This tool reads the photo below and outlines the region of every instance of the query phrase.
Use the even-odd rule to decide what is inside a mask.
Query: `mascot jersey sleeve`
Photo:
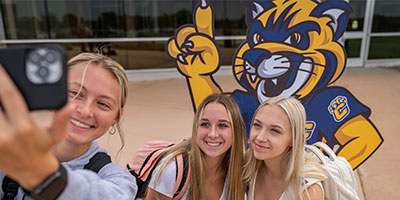
[[[328,144],[334,144],[336,141],[334,134],[338,129],[342,125],[347,121],[361,114],[367,119],[371,113],[370,109],[357,100],[348,90],[340,87],[330,87],[330,88],[311,96],[304,104],[306,111],[307,118],[306,127],[306,139],[308,144],[311,144],[321,140],[323,135],[326,139]]]

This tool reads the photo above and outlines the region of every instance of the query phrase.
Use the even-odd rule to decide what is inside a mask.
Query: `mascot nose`
[[[244,53],[243,58],[253,66],[258,66],[264,60],[271,57],[272,54],[268,50],[264,49],[253,49]]]

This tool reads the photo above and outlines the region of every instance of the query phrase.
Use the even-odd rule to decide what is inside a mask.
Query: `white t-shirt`
[[[176,177],[176,162],[174,158],[172,161],[167,164],[157,183],[155,186],[155,182],[157,178],[159,169],[160,169],[160,165],[157,166],[153,171],[151,180],[148,186],[150,188],[168,197],[173,198],[174,191],[175,187]],[[228,177],[226,176],[223,189],[222,195],[220,196],[219,200],[227,200],[228,192]],[[187,199],[188,190],[186,190],[184,196],[180,199],[183,200]],[[161,160],[161,164],[162,163],[166,160]]]
[[[258,171],[257,173],[256,171],[255,178],[252,179],[249,186],[249,190],[247,194],[247,200],[254,200],[254,195],[255,183]],[[315,178],[309,178],[305,177],[306,183],[306,188],[307,188],[314,184],[318,184],[321,188],[323,192],[323,196],[324,196],[324,192],[322,184],[320,180]],[[289,199],[286,194],[286,191],[284,191],[280,197],[279,200],[287,200]]]

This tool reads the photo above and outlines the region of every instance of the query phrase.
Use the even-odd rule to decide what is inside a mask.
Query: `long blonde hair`
[[[225,170],[229,180],[228,199],[233,200],[240,200],[244,199],[244,186],[242,182],[241,176],[244,157],[245,142],[244,138],[245,132],[245,128],[238,105],[236,103],[232,98],[223,94],[213,94],[204,99],[198,108],[194,118],[192,130],[192,137],[184,141],[169,151],[165,155],[165,160],[161,166],[155,182],[157,182],[167,163],[168,163],[178,155],[186,152],[190,154],[191,170],[191,177],[188,195],[188,199],[193,200],[202,200],[206,199],[205,180],[206,175],[204,154],[199,147],[196,141],[201,116],[205,107],[210,103],[218,103],[224,105],[230,119],[232,126],[233,139],[232,140],[232,145],[225,156],[222,164],[220,167]]]
[[[317,163],[307,160],[306,162],[305,151],[305,139],[304,135],[305,131],[306,114],[303,105],[295,98],[273,97],[260,105],[256,111],[253,118],[252,124],[254,123],[254,119],[260,109],[267,105],[273,105],[278,106],[283,109],[288,117],[291,126],[292,138],[292,147],[286,151],[282,162],[282,170],[285,174],[284,182],[285,182],[286,195],[292,199],[303,199],[304,183],[304,178],[307,177],[310,171],[320,173],[313,173],[313,178],[317,178],[323,180],[324,176],[322,171]],[[254,179],[256,174],[263,162],[262,160],[257,160],[254,156],[252,147],[250,145],[250,150],[244,168],[243,179],[247,185]],[[315,176],[315,174],[321,174],[321,176]],[[307,171],[304,169],[307,168]]]
[[[121,146],[120,151],[124,147],[125,143],[124,135],[122,129],[120,122],[120,118],[122,117],[122,111],[126,103],[127,95],[128,97],[128,92],[129,82],[124,68],[117,62],[110,58],[99,53],[81,53],[76,56],[70,59],[67,64],[70,69],[71,69],[80,64],[86,63],[83,76],[82,74],[81,88],[83,85],[86,71],[89,65],[94,64],[102,67],[112,73],[117,80],[120,86],[120,95],[119,99],[120,99],[118,111],[117,120],[115,126],[118,131],[119,136],[121,141]]]

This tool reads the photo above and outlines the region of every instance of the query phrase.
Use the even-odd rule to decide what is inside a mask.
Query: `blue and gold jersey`
[[[306,140],[308,144],[311,144],[321,140],[324,136],[326,139],[328,144],[332,147],[337,142],[334,136],[339,127],[352,118],[360,114],[367,118],[369,117],[371,113],[369,108],[360,102],[347,90],[341,87],[331,87],[312,95],[303,105],[305,106],[307,118],[306,127]]]

